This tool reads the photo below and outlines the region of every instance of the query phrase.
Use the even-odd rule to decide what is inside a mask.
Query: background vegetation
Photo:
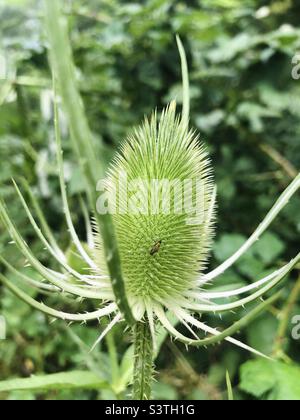
[[[172,97],[181,102],[180,79],[180,65],[174,34],[180,34],[187,50],[191,76],[192,107],[191,112],[192,124],[199,130],[211,153],[218,190],[218,215],[217,236],[210,265],[214,266],[235,251],[256,226],[300,167],[300,81],[292,78],[292,59],[300,49],[299,2],[291,0],[262,1],[258,0],[147,0],[136,2],[117,0],[64,0],[77,69],[77,76],[90,124],[98,139],[106,145],[107,163],[129,130],[154,108],[161,109]],[[36,196],[41,199],[47,218],[67,252],[72,256],[64,223],[56,173],[52,120],[51,83],[42,17],[43,13],[42,2],[35,0],[0,0],[0,176],[0,192],[6,196],[17,223],[36,254],[45,262],[48,258],[40,243],[35,238],[10,184],[11,177],[24,176],[34,188]],[[192,349],[188,352],[180,344],[165,340],[158,361],[158,381],[155,385],[155,397],[165,399],[187,398],[194,399],[226,399],[226,369],[230,374],[236,399],[300,399],[300,341],[291,340],[292,316],[300,313],[300,271],[296,271],[287,281],[284,295],[277,305],[259,318],[241,334],[240,338],[259,350],[278,358],[278,363],[271,365],[227,344],[205,349]],[[124,354],[130,342],[130,335],[124,335],[122,328],[114,332],[92,358],[88,356],[85,345],[90,346],[99,333],[99,325],[66,327],[62,321],[50,324],[46,317],[28,307],[3,288],[0,292],[0,312],[8,320],[8,339],[0,342],[0,380],[66,371],[95,370],[103,383],[97,390],[86,389],[84,382],[79,389],[61,389],[58,382],[54,389],[17,391],[0,393],[1,399],[85,399],[126,397],[126,387],[118,382],[115,360]],[[220,279],[218,285],[244,285],[279,266],[299,251],[300,221],[299,217],[300,199],[298,194],[263,238],[236,266]],[[84,192],[79,170],[72,154],[65,125],[66,166],[74,220],[84,236],[84,225],[79,203],[79,194]],[[8,243],[8,236],[0,225],[0,251],[16,265],[23,267],[25,262]],[[64,308],[76,309],[76,303],[66,300]],[[224,318],[224,326],[238,316],[232,313],[232,319]]]

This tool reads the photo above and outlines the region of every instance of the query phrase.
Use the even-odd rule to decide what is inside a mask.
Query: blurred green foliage
[[[179,33],[187,50],[191,79],[191,122],[200,132],[211,153],[218,190],[218,213],[217,234],[211,265],[215,266],[237,249],[264,216],[300,165],[300,81],[292,78],[292,59],[300,49],[299,4],[296,0],[191,0],[187,1],[153,0],[130,2],[123,0],[68,0],[63,3],[68,18],[78,80],[90,124],[97,138],[106,144],[108,161],[128,132],[156,107],[160,110],[169,100],[175,98],[181,104],[180,64],[174,36]],[[70,247],[64,224],[55,169],[51,83],[42,18],[43,13],[42,2],[35,0],[0,1],[0,190],[7,198],[16,223],[42,261],[50,263],[40,243],[35,239],[10,185],[10,177],[25,176],[41,200],[48,220],[65,249]],[[290,321],[293,314],[300,314],[299,296],[286,307],[298,273],[289,277],[281,303],[262,316],[244,332],[241,338],[259,350],[271,354],[276,348],[284,362],[272,366],[261,361],[245,362],[252,356],[227,344],[205,350],[191,349],[188,354],[182,346],[166,341],[158,360],[158,382],[155,386],[155,398],[226,399],[226,370],[230,373],[235,399],[257,398],[284,399],[300,399],[299,391],[300,375],[296,364],[300,362],[300,342],[290,339],[292,326]],[[0,312],[8,320],[8,339],[0,342],[0,380],[37,374],[89,370],[111,385],[94,389],[64,390],[55,389],[18,391],[0,394],[4,399],[85,399],[126,397],[125,388],[119,394],[112,386],[112,340],[118,343],[117,356],[120,361],[131,340],[120,328],[90,360],[85,353],[99,333],[99,325],[73,326],[69,329],[59,322],[50,325],[45,316],[35,312],[2,288],[0,292]],[[231,285],[243,285],[276,268],[299,251],[300,222],[299,217],[300,199],[297,195],[260,242],[213,286],[226,289]],[[61,123],[65,130],[66,168],[73,216],[80,233],[84,235],[84,221],[78,205],[78,194],[84,192],[79,170],[70,147],[67,128],[62,114]],[[0,224],[0,252],[20,267],[24,265]],[[284,338],[280,336],[278,319],[284,315],[288,319]],[[76,310],[77,303],[67,300],[64,307]],[[224,318],[224,324],[233,320],[237,315]],[[218,320],[211,316],[210,322],[217,324]]]

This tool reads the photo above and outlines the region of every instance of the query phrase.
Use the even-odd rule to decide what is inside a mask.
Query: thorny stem
[[[134,330],[134,364],[133,383],[132,400],[149,400],[151,397],[151,387],[153,376],[154,367],[153,364],[153,343],[148,320],[146,319],[145,321],[136,323]]]
[[[286,332],[288,328],[290,317],[291,314],[300,294],[300,275],[292,291],[285,307],[282,312],[280,316],[280,321],[276,339],[273,353],[274,357],[279,358],[285,358],[285,356],[283,348],[285,344],[286,340]]]
[[[45,5],[46,25],[48,32],[48,37],[50,48],[50,54],[54,79],[57,83],[69,124],[72,143],[78,159],[86,183],[87,195],[100,229],[102,237],[108,270],[110,275],[115,299],[120,311],[129,325],[133,325],[135,321],[127,299],[124,280],[122,275],[121,262],[112,218],[110,214],[100,215],[97,211],[96,203],[98,198],[96,188],[99,180],[104,178],[105,172],[104,160],[99,158],[101,148],[103,153],[103,145],[99,148],[90,129],[85,113],[82,99],[77,88],[72,54],[70,42],[68,37],[67,24],[61,13],[61,3],[57,0],[46,0]]]

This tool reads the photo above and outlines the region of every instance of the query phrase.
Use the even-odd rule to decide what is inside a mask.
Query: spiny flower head
[[[149,326],[155,343],[155,319],[174,337],[187,345],[204,346],[225,340],[258,354],[255,350],[231,337],[269,305],[277,299],[276,295],[253,309],[231,326],[221,332],[201,321],[196,314],[221,313],[235,310],[257,300],[278,285],[281,281],[300,261],[300,253],[287,264],[274,272],[244,287],[224,291],[206,290],[207,285],[231,267],[262,235],[300,187],[300,173],[285,190],[262,222],[241,248],[211,272],[202,274],[212,239],[216,192],[207,155],[194,132],[188,131],[189,99],[188,70],[183,46],[177,38],[182,63],[183,83],[183,119],[176,116],[175,104],[171,104],[158,122],[156,113],[139,128],[125,141],[108,174],[107,188],[108,196],[113,196],[113,185],[121,173],[126,175],[128,182],[138,181],[146,187],[155,180],[173,182],[171,194],[160,189],[154,203],[159,209],[153,212],[152,189],[142,188],[130,198],[129,209],[115,213],[113,217],[118,244],[110,239],[114,228],[110,217],[97,217],[95,235],[98,246],[96,250],[87,208],[83,205],[88,234],[88,251],[81,243],[74,227],[67,199],[57,109],[56,114],[55,135],[57,143],[57,161],[63,206],[69,233],[74,246],[90,272],[76,271],[70,264],[55,238],[32,191],[25,185],[39,221],[38,225],[17,185],[16,190],[34,230],[46,249],[59,265],[60,271],[47,267],[38,260],[20,233],[11,217],[4,201],[0,198],[0,220],[10,234],[12,242],[26,259],[25,266],[31,265],[41,276],[42,281],[36,281],[16,268],[0,254],[0,262],[20,280],[44,293],[67,294],[82,299],[99,300],[98,310],[86,313],[67,313],[50,307],[34,299],[0,272],[0,281],[25,302],[51,317],[76,322],[98,320],[109,315],[115,315],[97,341],[96,345],[115,324],[125,319],[129,325],[133,317],[128,315],[128,302],[124,293],[128,294],[128,301],[136,319],[144,319]],[[66,32],[59,13],[57,2],[49,0],[47,4],[47,19],[54,71],[68,116],[74,148],[85,179],[90,207],[94,209],[94,187],[101,163],[95,156],[93,139],[80,103],[80,97],[76,89],[70,50]],[[174,190],[186,180],[200,184],[202,194],[196,193],[192,186],[185,188],[185,202],[190,211],[179,211]],[[182,324],[188,332],[185,336],[173,326],[169,314]],[[119,194],[116,200],[117,207],[126,208],[123,196]],[[168,212],[164,206],[169,195],[173,206]],[[97,233],[99,226],[104,238],[106,255],[103,255],[101,234]],[[119,246],[122,266],[120,271],[117,245]],[[199,330],[211,336],[204,338],[198,336]]]
[[[192,314],[221,313],[238,309],[260,298],[279,284],[300,260],[300,253],[283,267],[253,283],[241,288],[224,291],[207,290],[207,285],[228,269],[257,241],[276,216],[300,187],[300,173],[282,194],[264,220],[239,250],[211,272],[202,274],[212,240],[216,190],[213,184],[210,166],[207,154],[194,133],[187,130],[186,123],[176,116],[175,105],[171,104],[163,113],[159,123],[156,113],[131,135],[125,142],[110,169],[105,183],[109,199],[114,197],[114,185],[121,172],[121,179],[126,174],[128,185],[132,182],[149,186],[153,180],[173,182],[172,194],[160,189],[154,196],[155,211],[153,213],[153,190],[146,188],[132,189],[125,204],[122,193],[116,196],[116,207],[124,209],[128,204],[126,211],[116,211],[113,216],[122,264],[122,270],[130,307],[136,320],[144,320],[148,323],[155,344],[155,319],[174,337],[187,345],[204,346],[226,340],[256,354],[260,353],[231,337],[278,298],[278,294],[263,302],[222,332],[205,324]],[[73,224],[66,193],[60,137],[56,129],[58,168],[64,211],[68,228],[73,244],[83,261],[83,267],[89,267],[90,272],[78,272],[70,264],[51,231],[36,198],[28,185],[24,183],[40,223],[40,228],[30,210],[19,188],[15,187],[33,229],[50,254],[59,264],[61,271],[56,271],[45,266],[38,260],[19,232],[11,218],[4,202],[0,198],[0,219],[11,235],[13,243],[26,259],[25,267],[31,265],[41,276],[44,281],[36,281],[17,269],[0,254],[0,262],[28,286],[37,288],[42,293],[66,293],[82,299],[99,300],[99,308],[93,312],[73,314],[60,311],[38,302],[0,273],[0,279],[11,291],[28,304],[52,317],[73,322],[84,322],[100,319],[109,315],[115,315],[94,345],[100,341],[114,325],[125,318],[119,307],[118,298],[114,292],[114,278],[110,278],[105,265],[110,255],[104,255],[97,223],[94,235],[86,206],[82,203],[87,226],[89,251],[84,247],[79,239]],[[185,191],[183,203],[188,204],[188,211],[181,211],[177,188],[187,180],[200,186],[200,192],[189,184]],[[186,329],[189,335],[184,335],[175,328],[169,317],[171,313]],[[209,333],[210,337],[200,338],[194,330]],[[229,299],[229,303],[216,303],[221,299]],[[244,298],[235,299],[244,294],[250,294]]]
[[[176,106],[173,102],[163,113],[159,121],[156,112],[148,119],[124,142],[109,171],[107,185],[111,200],[117,205],[113,217],[122,265],[122,270],[129,301],[137,318],[142,316],[148,303],[154,301],[162,303],[177,300],[196,286],[196,280],[204,266],[212,240],[214,207],[214,187],[210,162],[204,147],[195,132],[187,130],[186,125],[176,113]],[[101,249],[101,237],[97,236],[97,242],[100,246],[96,258],[97,264],[105,270],[104,260]],[[115,200],[116,185],[120,185],[123,180],[123,192],[119,190]],[[134,189],[126,193],[124,188]]]

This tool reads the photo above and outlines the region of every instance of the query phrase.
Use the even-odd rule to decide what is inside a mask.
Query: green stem
[[[182,76],[183,96],[183,106],[182,115],[183,121],[185,122],[187,129],[189,124],[190,110],[190,88],[189,77],[187,60],[185,50],[183,45],[179,36],[177,34],[176,39],[181,61]]]
[[[151,387],[153,375],[153,343],[150,328],[147,320],[144,322],[137,322],[134,328],[134,362],[133,385],[132,400],[149,400],[151,397]]]
[[[286,333],[288,329],[291,314],[296,304],[300,294],[300,275],[291,293],[286,305],[283,310],[280,316],[280,321],[274,348],[273,355],[276,358],[285,358],[284,347],[287,341],[286,337]]]
[[[62,2],[57,0],[45,0],[45,5],[46,25],[48,32],[48,39],[50,47],[50,51],[51,61],[54,79],[57,83],[69,124],[72,143],[75,151],[83,174],[86,182],[86,188],[91,207],[93,210],[101,232],[108,270],[110,275],[115,299],[120,311],[129,325],[133,325],[135,321],[126,296],[125,284],[122,276],[121,261],[116,238],[115,231],[111,215],[109,214],[102,215],[97,212],[97,201],[98,197],[97,188],[98,181],[105,177],[105,169],[104,160],[99,158],[103,149],[103,145],[98,146],[90,129],[86,116],[82,99],[77,88],[73,59],[70,41],[68,35],[67,23],[62,14],[61,9]]]

